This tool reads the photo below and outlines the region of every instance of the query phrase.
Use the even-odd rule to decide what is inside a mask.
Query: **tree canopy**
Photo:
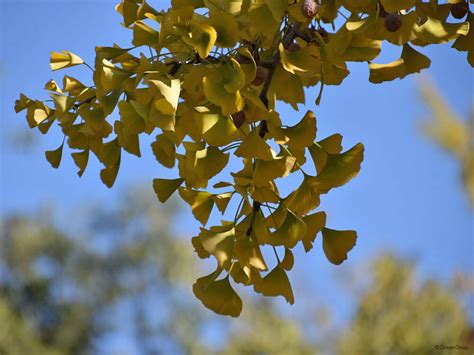
[[[321,233],[323,250],[330,263],[342,264],[356,243],[357,233],[351,230],[338,230],[326,225],[326,212],[312,212],[320,206],[320,198],[331,190],[343,186],[359,173],[365,148],[359,143],[344,151],[340,134],[317,138],[316,115],[307,110],[296,125],[288,126],[278,110],[277,102],[289,103],[297,112],[306,102],[305,88],[319,86],[319,94],[313,100],[320,105],[325,85],[340,85],[349,74],[347,62],[367,62],[370,70],[369,82],[378,84],[404,77],[430,67],[431,60],[419,51],[419,47],[454,41],[453,48],[467,53],[469,63],[474,66],[473,16],[466,1],[377,0],[275,0],[172,0],[170,9],[158,11],[144,0],[124,0],[115,8],[123,17],[123,25],[134,33],[130,48],[97,46],[94,66],[87,64],[77,55],[66,50],[51,53],[51,70],[57,70],[79,65],[87,66],[93,73],[90,85],[66,74],[61,85],[52,79],[44,86],[50,96],[49,102],[32,99],[22,94],[15,104],[16,112],[26,110],[27,124],[45,134],[56,122],[65,136],[58,148],[45,153],[53,168],[59,168],[65,146],[69,147],[80,176],[85,172],[91,153],[104,165],[99,178],[110,188],[117,178],[123,151],[141,157],[140,136],[154,134],[156,138],[151,147],[158,163],[176,171],[176,179],[155,178],[153,187],[159,200],[164,203],[176,190],[190,207],[194,216],[202,225],[199,235],[191,239],[199,258],[214,257],[217,263],[215,271],[197,280],[193,286],[194,294],[207,307],[217,313],[236,317],[242,312],[242,300],[232,287],[231,281],[253,287],[255,292],[268,296],[283,296],[290,305],[295,301],[287,271],[293,267],[293,248],[301,244],[307,252],[312,249],[316,236]],[[401,47],[400,58],[388,63],[377,62],[384,42]],[[289,195],[281,196],[278,182],[291,174],[300,174],[301,182]],[[210,214],[215,208],[224,215],[220,225],[207,226]],[[263,247],[273,248],[277,264],[271,267],[261,251]],[[225,169],[231,159],[241,162],[242,169],[228,173]],[[235,203],[236,210],[227,211]]]

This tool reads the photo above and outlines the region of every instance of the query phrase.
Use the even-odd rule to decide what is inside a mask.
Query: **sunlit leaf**
[[[57,70],[65,68],[83,64],[85,62],[81,58],[73,53],[68,51],[64,50],[60,52],[52,52],[50,58],[50,66],[52,70]]]
[[[209,230],[202,228],[198,237],[200,240],[204,249],[216,258],[220,267],[229,267],[234,251],[234,246],[235,230],[232,224],[225,226],[213,227]]]

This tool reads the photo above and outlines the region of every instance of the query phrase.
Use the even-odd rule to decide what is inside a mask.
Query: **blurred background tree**
[[[0,324],[5,325],[0,332],[0,353],[16,355],[33,354],[76,354],[129,353],[109,351],[108,345],[111,340],[130,346],[139,354],[432,354],[434,344],[467,344],[469,324],[460,291],[468,289],[466,282],[444,284],[434,280],[418,281],[415,276],[415,264],[389,255],[379,256],[367,270],[363,265],[360,269],[370,280],[355,297],[355,313],[343,328],[330,331],[316,315],[316,310],[310,308],[300,320],[288,319],[273,303],[258,297],[254,298],[238,320],[223,319],[203,309],[191,294],[187,283],[199,272],[193,262],[190,246],[170,229],[170,222],[177,209],[160,207],[146,189],[130,188],[113,212],[100,204],[73,214],[82,227],[74,228],[78,233],[66,233],[54,213],[40,213],[36,216],[10,216],[3,222],[0,241],[1,267]],[[328,334],[321,337],[314,332]]]
[[[425,81],[421,87],[421,92],[424,102],[430,110],[430,117],[424,122],[423,127],[425,133],[430,139],[444,150],[452,155],[459,162],[461,173],[461,177],[472,206],[474,206],[474,107],[471,105],[470,117],[466,120],[456,114],[452,108],[447,105],[444,99],[440,94],[433,82],[429,81]]]
[[[468,286],[469,280],[457,277],[452,279],[449,285],[444,285],[434,280],[421,281],[416,279],[414,264],[408,261],[399,260],[391,254],[378,257],[372,264],[369,273],[373,279],[370,285],[359,299],[355,315],[350,323],[337,340],[338,354],[349,354],[353,355],[364,354],[398,354],[402,355],[421,354],[433,354],[435,345],[466,345],[468,334],[468,321],[466,312],[459,300],[460,293]],[[458,283],[462,280],[462,286]]]

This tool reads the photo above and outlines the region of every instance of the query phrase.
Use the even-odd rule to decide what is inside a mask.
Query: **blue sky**
[[[420,123],[428,113],[419,98],[417,89],[422,76],[417,75],[381,85],[368,83],[368,69],[366,63],[350,66],[351,74],[340,87],[326,87],[321,106],[315,107],[314,102],[317,92],[310,89],[307,99],[308,105],[296,113],[282,106],[282,117],[290,122],[297,122],[308,108],[314,110],[318,120],[318,137],[323,138],[334,133],[342,133],[346,149],[358,142],[363,142],[367,150],[360,175],[349,184],[323,197],[321,208],[328,212],[328,226],[335,229],[356,229],[359,235],[356,248],[351,252],[349,261],[339,268],[329,265],[319,247],[306,256],[301,254],[292,275],[297,293],[314,292],[314,302],[330,303],[333,298],[345,304],[332,280],[380,251],[393,250],[404,256],[417,258],[422,275],[435,277],[445,280],[457,269],[473,272],[474,253],[472,215],[460,183],[458,167],[452,159],[420,134]],[[71,209],[90,199],[113,203],[117,193],[133,182],[139,181],[150,184],[153,177],[176,177],[176,171],[167,171],[155,162],[152,153],[142,144],[143,159],[128,156],[124,159],[117,183],[111,191],[99,181],[99,164],[92,161],[83,177],[79,178],[71,158],[65,153],[60,169],[52,169],[44,157],[44,150],[58,148],[62,138],[58,130],[44,136],[35,131],[36,145],[32,150],[9,144],[11,135],[29,130],[23,114],[16,115],[12,108],[21,91],[31,98],[47,99],[43,86],[51,77],[59,81],[65,73],[85,79],[91,75],[86,67],[74,68],[62,73],[52,73],[49,68],[49,52],[67,49],[93,64],[94,45],[129,44],[131,33],[120,25],[120,16],[114,11],[115,1],[36,1],[2,0],[0,6],[1,40],[0,44],[1,116],[0,146],[1,152],[0,179],[1,186],[0,209],[3,214],[19,211],[35,211],[43,204],[52,204],[63,210]],[[432,59],[432,66],[425,74],[433,79],[450,105],[463,117],[467,117],[473,97],[473,72],[463,54],[443,45],[420,49]],[[191,236],[198,231],[198,225],[187,209],[180,217],[178,231]],[[396,59],[400,49],[386,46],[380,62]]]

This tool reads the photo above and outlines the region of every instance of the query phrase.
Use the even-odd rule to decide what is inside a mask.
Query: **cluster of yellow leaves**
[[[296,111],[305,101],[304,88],[320,84],[319,105],[323,85],[339,85],[349,73],[347,62],[369,62],[370,81],[376,83],[400,78],[428,67],[431,61],[413,47],[455,40],[454,48],[467,52],[472,65],[472,13],[466,22],[448,23],[449,4],[427,3],[416,0],[323,0],[314,18],[306,18],[301,11],[302,1],[272,0],[173,0],[169,10],[159,12],[144,0],[123,0],[116,8],[123,17],[123,25],[133,32],[132,48],[97,47],[92,86],[66,75],[61,86],[52,80],[45,84],[53,105],[21,95],[15,106],[17,112],[26,110],[28,124],[46,134],[55,121],[66,137],[59,148],[46,152],[46,157],[53,167],[59,167],[65,145],[74,150],[71,154],[81,176],[85,172],[91,151],[104,166],[100,173],[101,180],[110,188],[118,176],[123,151],[141,156],[140,135],[157,134],[151,147],[158,163],[167,168],[176,168],[180,176],[173,179],[154,179],[153,186],[159,200],[164,202],[176,191],[190,206],[195,217],[204,227],[192,241],[199,258],[215,257],[218,266],[215,272],[197,280],[192,289],[205,306],[220,314],[235,316],[240,314],[242,302],[229,281],[252,286],[255,291],[267,296],[282,296],[290,303],[295,302],[287,272],[294,264],[292,249],[301,244],[307,252],[311,250],[317,234],[321,231],[323,250],[330,263],[341,264],[356,242],[356,232],[326,229],[326,213],[313,211],[320,205],[320,196],[345,184],[359,173],[364,148],[360,143],[343,153],[341,135],[334,135],[316,142],[316,117],[308,111],[298,124],[292,127],[285,126],[276,108],[277,100],[289,103]],[[64,51],[51,53],[51,69],[56,70],[78,65],[88,65],[74,53]],[[403,47],[400,59],[387,65],[372,63],[380,54],[383,40]],[[224,215],[232,199],[240,203],[231,220],[223,220],[220,226],[205,227],[215,206]],[[276,181],[299,171],[303,174],[300,186],[286,196],[281,196]],[[220,181],[209,188],[209,182],[226,168],[231,155],[242,159],[242,170],[230,173],[232,181]],[[387,31],[380,15],[382,6],[387,11],[400,13],[402,25],[395,33]],[[278,263],[269,271],[261,250],[265,246],[274,248]],[[279,258],[277,248],[284,250],[284,258]],[[306,173],[308,165],[314,174]]]

